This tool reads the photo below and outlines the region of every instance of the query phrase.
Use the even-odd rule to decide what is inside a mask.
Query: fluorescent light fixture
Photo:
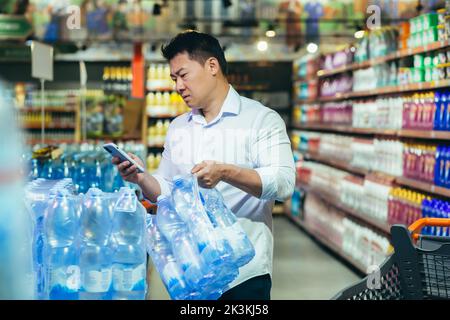
[[[257,49],[262,52],[265,51],[267,51],[268,47],[268,45],[267,41],[262,40],[257,43]]]
[[[275,30],[269,30],[266,32],[266,36],[270,38],[272,38],[276,36],[276,34]]]
[[[318,49],[318,45],[314,43],[309,43],[307,46],[307,51],[312,54],[316,53]]]

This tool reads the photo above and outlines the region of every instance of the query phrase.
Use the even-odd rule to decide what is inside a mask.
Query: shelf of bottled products
[[[355,210],[338,201],[332,200],[332,197],[328,197],[323,193],[313,189],[306,185],[301,185],[298,186],[309,193],[313,193],[319,197],[324,201],[337,209],[347,213],[352,217],[361,222],[380,231],[386,235],[390,235],[390,226],[386,223],[381,222],[383,221],[378,221],[367,216],[362,214]]]
[[[380,57],[363,62],[359,63],[355,63],[332,70],[319,70],[316,75],[320,78],[328,77],[331,76],[350,71],[367,68],[375,65],[380,64],[394,60],[412,56],[418,54],[429,53],[427,52],[443,49],[450,47],[450,40],[444,41],[438,41],[427,45],[414,48],[406,48],[393,53],[389,54],[384,57]]]
[[[75,144],[78,142],[74,140],[61,140],[45,139],[45,143],[48,144],[56,145],[63,144]],[[36,145],[41,143],[43,141],[36,139],[28,139],[30,140],[26,140],[26,144],[31,145]]]
[[[428,131],[422,130],[402,130],[380,129],[353,128],[348,126],[325,124],[294,124],[293,128],[301,130],[319,131],[328,132],[343,133],[365,135],[373,135],[394,137],[409,138],[425,139],[446,140],[450,140],[450,132],[444,131],[436,131],[432,130]]]
[[[345,253],[337,246],[331,241],[322,236],[318,233],[314,232],[308,225],[298,218],[296,218],[286,212],[285,214],[293,223],[297,225],[302,229],[314,239],[329,249],[338,256],[344,259],[354,267],[365,275],[367,272],[366,268],[360,263]]]
[[[381,121],[388,100],[403,99],[402,111],[414,113],[405,108],[406,94],[433,92],[438,94],[438,100],[441,91],[450,88],[450,29],[448,24],[438,32],[436,24],[442,23],[442,18],[430,13],[413,19],[398,26],[398,33],[395,38],[393,33],[385,27],[377,35],[366,33],[356,52],[353,47],[320,57],[311,57],[310,62],[301,62],[303,69],[315,69],[315,73],[309,72],[294,76],[293,80],[307,82],[308,86],[294,85],[294,101],[301,109],[307,119],[305,124],[297,120],[292,123],[291,128],[311,132],[305,135],[311,139],[302,140],[302,149],[310,149],[302,153],[304,159],[323,164],[341,171],[350,181],[343,193],[349,193],[348,188],[359,188],[360,181],[371,182],[383,190],[383,181],[395,191],[394,198],[406,199],[406,207],[401,207],[405,216],[399,215],[404,221],[398,223],[410,224],[409,218],[416,219],[417,211],[409,211],[409,206],[414,207],[416,198],[420,201],[426,197],[450,198],[450,189],[434,185],[434,180],[420,181],[421,177],[406,178],[393,173],[387,174],[375,172],[382,169],[366,169],[354,166],[349,161],[339,160],[332,156],[325,156],[315,152],[316,148],[327,154],[327,150],[339,150],[335,143],[335,149],[330,149],[335,140],[345,145],[344,139],[335,138],[347,135],[361,141],[356,143],[364,144],[363,135],[384,141],[398,140],[405,144],[413,144],[413,140],[427,140],[427,146],[450,140],[450,132],[441,122],[422,125],[409,120],[399,125],[384,125]],[[389,209],[387,222],[376,220],[370,212],[359,211],[355,209],[364,207],[357,203],[354,210],[351,201],[346,203],[330,194],[323,185],[328,185],[336,194],[341,191],[334,189],[333,179],[325,180],[329,171],[325,168],[316,175],[309,187],[307,178],[298,186],[344,214],[368,225],[371,229],[381,231],[386,235],[390,235],[390,224],[395,223],[397,211]],[[346,260],[350,260],[342,250],[336,249],[337,244],[325,239],[324,244]],[[321,238],[316,230],[307,230],[304,222],[292,216],[287,209],[286,214],[316,238]],[[398,195],[399,190],[415,193],[410,196]],[[423,203],[422,214],[426,215],[425,208],[432,205]],[[322,136],[326,136],[324,146],[320,144]],[[421,194],[422,198],[418,197],[419,190],[429,195]],[[402,175],[409,176],[412,172],[406,171]],[[379,122],[373,121],[377,112]],[[349,118],[348,105],[353,113]],[[423,18],[422,28],[418,21]],[[370,77],[371,71],[376,77]],[[323,135],[330,132],[335,135]],[[376,84],[370,82],[375,78]],[[377,108],[369,109],[376,104]],[[390,104],[389,111],[394,109]],[[408,161],[412,164],[411,155]]]
[[[392,178],[397,184],[405,187],[409,187],[414,189],[423,191],[428,193],[446,197],[450,197],[450,189],[445,188],[437,186],[433,184],[415,180],[403,177],[393,177],[388,175],[384,173],[376,173],[387,177]],[[359,168],[349,165],[348,162],[332,159],[315,154],[311,153],[302,153],[306,158],[312,160],[352,173],[364,176],[372,173],[368,170]]]
[[[437,80],[429,82],[425,82],[415,83],[404,85],[392,86],[370,90],[364,91],[357,91],[346,93],[337,93],[336,95],[329,97],[322,97],[316,100],[319,102],[332,102],[344,100],[354,98],[362,98],[375,96],[395,94],[402,93],[418,91],[424,91],[450,87],[450,80],[446,79],[447,80]]]
[[[44,106],[44,110],[45,112],[54,113],[76,113],[77,111],[75,107],[50,107]],[[41,112],[41,108],[39,107],[27,107],[23,108],[19,108],[18,110],[22,113],[33,112]]]
[[[73,125],[63,125],[49,124],[45,124],[45,130],[49,129],[50,130],[55,129],[55,130],[59,129],[64,130],[74,130],[77,128]],[[36,130],[42,128],[41,124],[25,124],[21,126],[24,129]]]

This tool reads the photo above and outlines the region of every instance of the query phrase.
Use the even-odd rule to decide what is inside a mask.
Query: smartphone
[[[103,148],[113,156],[119,158],[121,162],[128,161],[132,164],[136,166],[139,173],[141,173],[145,172],[144,168],[138,164],[132,159],[130,158],[128,154],[119,148],[116,144],[112,143],[108,143],[108,144],[103,145]]]

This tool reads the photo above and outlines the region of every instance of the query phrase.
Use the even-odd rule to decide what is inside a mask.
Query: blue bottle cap
[[[87,193],[86,195],[92,196],[95,197],[101,196],[103,194],[102,190],[101,190],[98,188],[90,188]]]
[[[441,97],[441,93],[439,92],[435,92],[434,95],[435,95],[434,98],[436,103],[440,101]]]

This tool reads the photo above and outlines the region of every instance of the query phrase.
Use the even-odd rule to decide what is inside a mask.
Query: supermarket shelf
[[[316,233],[302,221],[293,217],[289,214],[284,214],[294,223],[297,225],[313,238],[326,247],[332,251],[333,253],[342,258],[354,267],[359,271],[366,274],[366,268],[360,263],[354,259],[350,256],[343,252],[343,250],[341,249],[331,241],[320,235]]]
[[[393,136],[397,135],[397,131],[388,129],[374,129],[358,128],[354,128],[347,126],[342,125],[324,124],[294,124],[293,127],[299,130],[314,130],[328,132],[347,133],[351,134],[372,135],[382,135]]]
[[[339,210],[346,213],[357,220],[367,225],[380,231],[386,235],[390,235],[390,226],[387,224],[365,215],[341,203],[337,200],[330,200],[330,197],[325,196],[320,192],[313,190],[308,186],[304,186],[300,185],[305,191],[313,193],[319,197],[325,202]]]
[[[93,138],[88,138],[88,140],[103,140],[120,141],[140,141],[143,139],[139,136],[111,136],[106,135],[102,136]]]
[[[392,179],[399,185],[426,192],[432,194],[450,198],[450,189],[440,187],[430,183],[424,182],[403,177],[396,177],[383,173],[377,173],[381,175]],[[348,162],[332,159],[318,155],[309,153],[302,153],[306,159],[310,159],[321,163],[329,165],[335,168],[349,172],[357,175],[364,176],[370,173],[376,173],[365,169],[358,168],[351,166]]]
[[[44,107],[45,112],[64,113],[74,113],[77,111],[76,108],[70,107],[72,108],[56,107]],[[40,108],[35,107],[31,108],[25,107],[27,108],[19,108],[18,110],[25,113],[28,112],[41,112],[41,108],[39,107]]]
[[[78,143],[74,140],[55,140],[45,139],[45,143],[48,144],[75,144]],[[38,139],[33,139],[31,140],[26,140],[26,144],[29,145],[33,145],[40,144],[42,140]]]
[[[309,130],[325,132],[354,134],[367,135],[394,136],[408,138],[427,139],[446,140],[450,140],[450,132],[442,131],[409,130],[376,129],[354,128],[347,126],[328,124],[294,124],[293,128],[300,130]]]
[[[153,115],[147,114],[147,117],[150,119],[173,119],[177,117],[182,114],[176,115],[172,115],[168,114],[162,115]]]
[[[148,144],[148,146],[147,144],[148,148],[163,149],[164,147],[164,145],[162,144]]]
[[[320,78],[328,77],[333,76],[337,74],[343,73],[359,69],[369,68],[372,64],[369,60],[365,62],[359,63],[355,63],[345,66],[340,67],[332,70],[319,70],[316,75]],[[380,63],[382,62],[377,62]]]
[[[430,183],[424,182],[419,181],[403,177],[398,177],[397,179],[396,177],[396,182],[404,186],[408,186],[412,188],[424,191],[428,193],[430,193],[450,198],[450,189],[445,188],[434,185]]]
[[[175,92],[177,91],[173,88],[165,87],[146,87],[146,91],[149,92]]]
[[[319,70],[316,75],[320,78],[329,77],[338,74],[350,71],[367,68],[375,65],[384,63],[390,61],[407,57],[412,56],[418,54],[427,53],[431,51],[448,48],[450,45],[450,41],[438,41],[428,45],[415,48],[410,48],[401,50],[390,54],[384,57],[375,58],[365,62],[359,63],[355,63],[342,67],[332,70]]]
[[[402,130],[398,131],[398,137],[402,137],[414,138],[427,139],[450,140],[450,132],[442,131],[429,131],[409,130]]]
[[[369,171],[365,169],[357,168],[350,165],[349,162],[344,161],[322,156],[317,154],[309,153],[300,153],[307,159],[313,160],[315,161],[332,166],[333,167],[339,169],[359,175],[366,176],[369,172]]]
[[[53,129],[70,130],[75,130],[75,126],[71,125],[47,125],[46,123],[45,127],[46,131],[48,129]],[[36,129],[40,129],[42,128],[41,124],[31,124],[27,125],[22,125],[21,128],[24,129],[29,129],[33,130]]]
[[[323,97],[319,98],[319,102],[329,102],[338,101],[355,98],[363,98],[368,97],[401,93],[416,91],[420,91],[433,90],[440,88],[445,88],[450,87],[450,80],[440,80],[428,82],[415,83],[406,85],[391,86],[370,90],[345,93],[339,93],[334,96],[330,97]]]
[[[311,98],[309,99],[295,99],[294,102],[296,104],[310,104],[319,103],[318,98]]]

